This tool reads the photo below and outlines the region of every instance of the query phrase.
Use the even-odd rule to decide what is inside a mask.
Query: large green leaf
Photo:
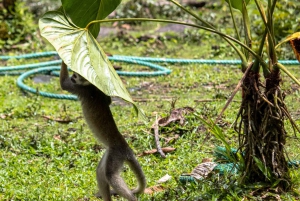
[[[84,28],[90,22],[96,20],[100,20],[106,18],[109,14],[115,10],[117,6],[121,3],[121,0],[61,0],[63,8],[67,14],[78,27]],[[98,23],[89,27],[89,29],[93,36],[96,38],[100,30],[100,24]]]
[[[243,8],[243,3],[244,1],[246,5],[248,4],[250,0],[225,0],[228,4],[230,3],[232,7],[233,8],[239,10],[241,13]]]
[[[98,43],[92,35],[87,29],[80,28],[70,22],[61,11],[49,11],[39,21],[39,26],[42,36],[46,38],[54,47],[65,63],[74,71],[80,74],[106,94],[109,96],[117,96],[133,104],[136,110],[143,118],[145,117],[142,111],[136,106],[122,82],[113,67],[108,58]]]

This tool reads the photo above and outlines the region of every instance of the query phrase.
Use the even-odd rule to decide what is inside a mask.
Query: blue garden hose
[[[156,76],[167,75],[171,73],[171,70],[156,64],[151,62],[160,63],[169,63],[192,64],[196,63],[199,64],[222,65],[237,65],[241,64],[241,60],[216,60],[194,59],[181,59],[159,58],[142,57],[128,56],[117,55],[113,56],[109,56],[110,61],[123,62],[145,66],[155,70],[151,72],[138,72],[116,71],[121,76]],[[55,60],[53,61],[41,62],[39,63],[22,65],[5,67],[0,67],[0,75],[16,75],[21,74],[17,81],[17,86],[26,91],[44,96],[46,97],[60,99],[77,100],[76,96],[70,95],[60,94],[56,94],[40,91],[37,90],[24,84],[24,79],[34,74],[47,72],[52,74],[58,76],[58,73],[54,70],[59,70],[59,66],[62,60]],[[22,55],[12,56],[0,56],[0,60],[17,59],[31,59],[36,58],[58,56],[57,52],[53,51],[43,52],[26,54]],[[285,65],[295,65],[299,64],[297,60],[292,60],[288,61],[284,60],[278,61]],[[24,73],[24,70],[28,70],[33,68],[33,70],[28,71]]]
[[[217,146],[215,149],[214,154],[215,161],[225,161],[222,163],[217,162],[217,164],[214,168],[213,170],[215,174],[223,175],[226,174],[232,175],[233,174],[238,174],[240,171],[239,166],[230,160],[227,156],[226,148],[224,147]],[[198,181],[194,177],[188,174],[184,174],[180,176],[179,180],[181,183],[185,183],[192,182],[192,183]],[[287,162],[287,166],[290,168],[299,168],[300,166],[300,161],[298,160],[292,160],[294,161],[289,161]],[[237,153],[237,149],[231,148],[230,153],[231,156],[233,156]]]
[[[4,67],[0,67],[0,75],[16,75],[21,74],[17,81],[17,86],[26,91],[46,97],[60,99],[77,100],[77,97],[73,95],[57,94],[40,91],[28,86],[29,85],[24,84],[24,80],[28,77],[34,74],[41,73],[46,73],[58,76],[58,72],[54,72],[60,69],[61,60],[57,60],[53,61],[41,62],[40,63],[15,66]],[[116,71],[121,76],[156,76],[167,75],[171,73],[171,70],[161,66],[146,61],[140,60],[133,58],[128,58],[111,56],[108,58],[112,61],[123,62],[145,66],[146,66],[157,71],[150,72],[138,72]],[[43,57],[58,56],[57,52],[43,52],[39,53],[34,53],[16,56],[0,56],[0,60],[17,59],[30,59]],[[25,72],[24,70],[30,70]]]
[[[61,94],[56,94],[47,92],[39,91],[35,89],[24,84],[23,81],[25,79],[33,74],[43,73],[44,74],[51,74],[52,71],[56,70],[60,70],[60,66],[48,66],[50,67],[46,67],[34,69],[21,74],[17,79],[17,86],[26,91],[46,97],[50,98],[63,99],[73,100],[77,100],[77,96],[73,95]]]

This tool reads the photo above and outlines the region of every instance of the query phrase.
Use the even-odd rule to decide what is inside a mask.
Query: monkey
[[[111,103],[111,97],[105,94],[95,86],[79,74],[75,72],[70,78],[69,76],[68,69],[66,64],[62,61],[60,75],[60,84],[62,89],[78,96],[80,101],[84,117],[90,129],[96,138],[105,146],[106,150],[96,169],[96,177],[99,191],[95,196],[100,197],[105,201],[111,201],[111,195],[117,194],[131,201],[135,201],[137,200],[134,194],[143,192],[146,186],[146,180],[143,171],[132,150],[124,138],[119,131],[113,117],[109,106]],[[123,179],[120,175],[120,172],[125,161],[127,163],[137,178],[138,185],[135,189],[130,190]],[[113,190],[109,190],[111,186]]]

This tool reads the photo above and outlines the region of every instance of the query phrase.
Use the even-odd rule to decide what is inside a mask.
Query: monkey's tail
[[[142,169],[139,163],[135,157],[133,157],[127,161],[128,163],[128,164],[135,175],[137,177],[138,185],[136,188],[131,191],[134,193],[143,193],[145,188],[146,188],[146,179]]]

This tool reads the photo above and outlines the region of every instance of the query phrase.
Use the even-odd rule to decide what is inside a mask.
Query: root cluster
[[[284,147],[285,146],[287,134],[284,125],[284,120],[289,119],[292,123],[293,126],[295,126],[287,110],[284,100],[285,96],[280,87],[280,72],[273,71],[269,77],[265,79],[265,85],[261,82],[257,73],[250,71],[244,80],[242,87],[243,96],[240,109],[235,126],[235,128],[239,135],[239,140],[240,150],[244,157],[244,161],[243,174],[241,178],[241,183],[250,183],[263,182],[272,185],[277,184],[276,186],[283,190],[290,188],[290,179]]]

